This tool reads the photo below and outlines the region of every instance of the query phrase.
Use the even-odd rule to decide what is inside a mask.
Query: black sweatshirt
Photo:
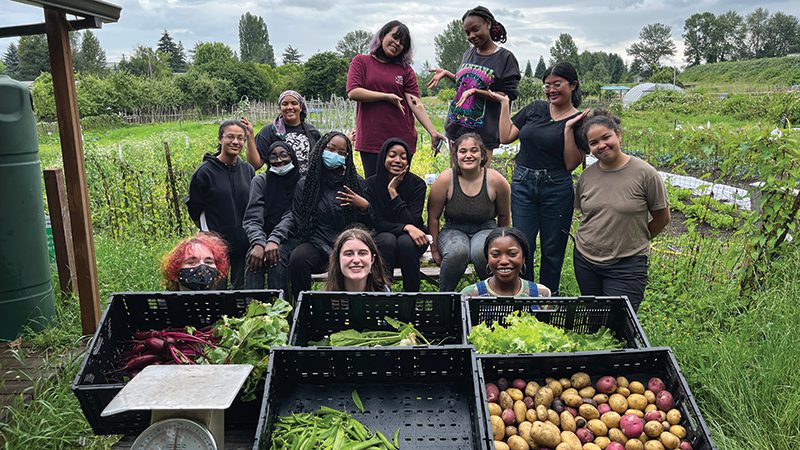
[[[213,231],[219,233],[229,245],[229,254],[243,255],[248,250],[248,240],[242,225],[244,215],[248,202],[251,181],[255,174],[254,169],[248,164],[238,159],[234,165],[228,166],[218,159],[216,155],[206,154],[202,163],[194,173],[189,184],[189,193],[185,200],[190,217],[202,230],[201,221],[201,215],[205,212],[205,221],[208,231]]]

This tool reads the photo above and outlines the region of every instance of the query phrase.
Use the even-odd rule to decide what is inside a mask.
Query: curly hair
[[[365,291],[370,292],[385,292],[391,285],[391,280],[382,258],[379,252],[376,244],[370,233],[364,229],[359,227],[355,227],[343,231],[337,238],[335,242],[329,258],[328,273],[325,290],[330,291],[340,291],[344,290],[344,277],[341,270],[340,261],[340,257],[341,249],[347,241],[356,240],[363,242],[369,249],[374,259],[370,272],[367,277]]]
[[[224,240],[217,233],[201,232],[195,236],[181,240],[171,251],[164,255],[161,266],[165,287],[169,290],[178,290],[178,275],[184,262],[192,248],[196,245],[204,246],[211,252],[214,258],[216,267],[220,274],[218,281],[227,278],[230,266],[227,251],[227,246]]]
[[[486,7],[478,6],[467,11],[462,17],[462,22],[465,21],[468,16],[476,16],[481,18],[490,24],[490,38],[495,42],[505,43],[507,40],[507,32],[503,24],[497,21],[489,10]]]
[[[325,168],[322,158],[323,152],[333,137],[340,136],[347,142],[347,152],[344,177],[344,184],[351,188],[356,194],[363,195],[362,189],[353,160],[352,144],[345,134],[335,131],[331,131],[326,134],[318,141],[310,152],[308,169],[302,191],[300,204],[293,211],[298,227],[298,235],[302,241],[307,241],[316,225],[318,212],[317,207],[320,196],[322,179],[329,171]],[[346,216],[346,223],[352,223],[356,221],[356,216],[354,208],[347,208],[345,212]]]
[[[458,167],[457,151],[460,144],[467,139],[473,139],[479,147],[481,154],[481,159],[480,166],[484,167],[489,159],[488,151],[480,135],[474,132],[469,132],[460,136],[456,139],[451,147],[450,159],[453,170],[456,174],[462,174],[459,165]]]

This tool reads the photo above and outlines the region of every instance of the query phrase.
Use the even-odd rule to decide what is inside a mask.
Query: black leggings
[[[376,173],[377,169],[378,153],[369,153],[364,151],[360,151],[360,154],[364,171],[364,179],[368,178]]]
[[[292,251],[288,265],[291,283],[291,287],[293,299],[296,301],[301,291],[306,291],[311,289],[312,281],[312,274],[317,273],[322,273],[326,271],[328,262],[328,255],[309,243],[305,242],[300,244]]]
[[[397,237],[393,234],[388,232],[383,232],[374,237],[390,277],[392,276],[395,267],[400,267],[403,279],[403,292],[419,292],[420,286],[420,264],[419,259],[429,245],[417,246],[411,238],[409,234],[404,233]]]

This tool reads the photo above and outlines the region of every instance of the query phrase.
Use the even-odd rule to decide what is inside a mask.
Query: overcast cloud
[[[389,20],[398,19],[411,28],[415,54],[415,66],[418,70],[426,60],[435,65],[434,38],[449,21],[460,18],[466,9],[475,6],[468,2],[443,0],[432,2],[411,1],[401,2],[358,0],[245,0],[236,2],[213,0],[111,0],[123,8],[119,23],[106,25],[96,33],[110,61],[117,61],[139,44],[154,47],[165,29],[188,50],[197,42],[220,41],[238,51],[238,19],[247,11],[263,17],[267,24],[277,63],[287,45],[295,46],[307,58],[315,52],[335,49],[337,41],[349,31],[363,29],[373,32]],[[586,0],[551,2],[512,0],[489,2],[481,0],[507,28],[509,39],[505,46],[516,54],[522,69],[529,59],[534,67],[540,55],[549,58],[549,49],[560,33],[570,33],[580,50],[616,52],[630,63],[624,49],[638,39],[638,32],[647,24],[658,22],[670,25],[678,50],[674,62],[682,64],[682,37],[684,20],[693,13],[709,11],[718,14],[732,9],[745,16],[758,6],[766,8],[771,12],[798,13],[796,0],[760,1],[757,6],[750,1],[690,0],[612,0],[604,3]],[[43,22],[41,9],[8,0],[0,0],[0,27]],[[0,39],[0,50],[4,51],[12,39]]]

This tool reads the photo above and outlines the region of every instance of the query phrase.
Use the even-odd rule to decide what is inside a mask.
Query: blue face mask
[[[274,173],[279,176],[283,176],[290,172],[290,171],[294,169],[294,166],[291,162],[282,166],[271,166],[269,169],[270,172]]]
[[[322,155],[323,161],[326,167],[330,169],[334,169],[344,167],[346,163],[346,158],[338,153],[327,150],[324,150]]]

